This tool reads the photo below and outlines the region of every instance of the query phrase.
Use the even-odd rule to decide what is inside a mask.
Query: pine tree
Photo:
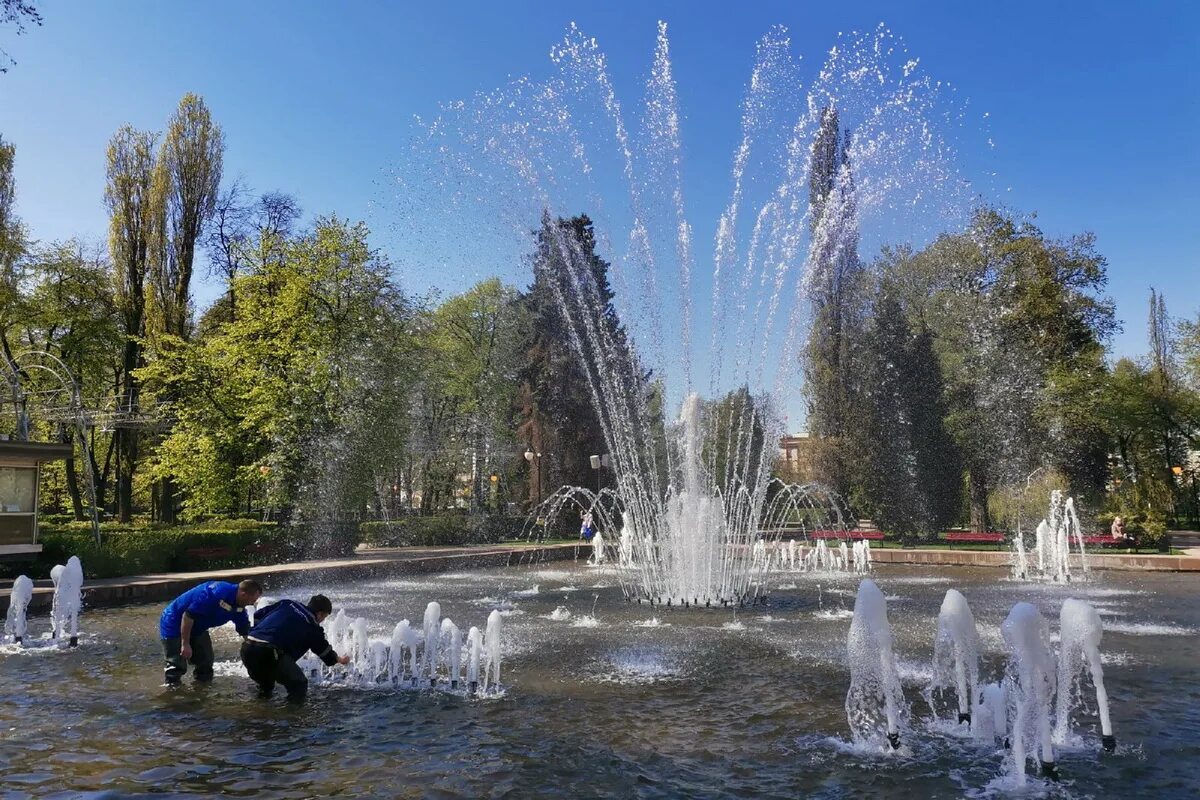
[[[614,403],[637,416],[644,402],[644,377],[638,370],[625,331],[612,304],[614,294],[608,280],[609,263],[596,254],[592,222],[585,214],[568,219],[543,219],[533,260],[534,281],[525,297],[530,327],[525,363],[521,373],[522,390],[520,440],[541,456],[538,462],[530,465],[531,502],[562,485],[590,485],[594,482],[589,456],[607,452],[606,425],[621,424],[621,412],[613,413]],[[613,397],[612,387],[622,387]]]

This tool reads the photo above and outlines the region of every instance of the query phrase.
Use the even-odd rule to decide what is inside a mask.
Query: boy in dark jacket
[[[202,682],[211,681],[213,676],[214,653],[209,630],[232,622],[240,636],[246,636],[250,627],[245,607],[255,605],[262,593],[262,587],[256,580],[245,580],[237,584],[220,581],[215,581],[199,585],[179,596],[166,607],[160,616],[159,631],[166,659],[165,680],[168,685],[178,685],[186,672],[188,663],[193,666],[195,680]]]
[[[309,680],[295,662],[311,649],[327,666],[349,663],[349,656],[339,656],[328,643],[320,623],[333,611],[329,598],[315,594],[305,606],[293,600],[284,599],[266,606],[255,613],[254,624],[241,648],[241,658],[250,676],[258,684],[261,697],[270,697],[277,682],[283,684],[291,701],[302,701],[306,695]]]

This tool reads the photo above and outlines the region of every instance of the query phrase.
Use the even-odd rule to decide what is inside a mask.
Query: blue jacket
[[[236,605],[237,583],[215,581],[197,586],[176,598],[164,610],[160,618],[160,636],[165,639],[180,637],[180,627],[185,614],[193,618],[192,632],[193,636],[233,621],[239,635],[245,636],[249,629],[249,620],[245,612],[245,607]]]
[[[270,645],[285,653],[294,660],[300,659],[309,649],[327,665],[335,665],[338,656],[326,639],[325,632],[312,613],[305,605],[285,598],[260,609],[255,614],[254,624],[249,633],[249,639]]]

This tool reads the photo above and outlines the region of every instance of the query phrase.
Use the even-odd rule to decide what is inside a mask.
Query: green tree
[[[837,109],[825,108],[811,153],[809,214],[811,239],[808,261],[812,317],[805,353],[805,392],[808,402],[808,428],[815,444],[814,462],[819,477],[840,493],[849,496],[854,470],[851,434],[855,426],[853,404],[857,390],[856,346],[861,337],[863,310],[863,273],[858,254],[858,232],[849,133],[842,137]]]
[[[957,518],[961,505],[962,467],[958,448],[945,427],[947,412],[943,398],[943,378],[930,331],[922,325],[913,330],[893,286],[885,281],[878,291],[871,310],[861,358],[864,388],[855,411],[860,425],[851,436],[855,445],[857,480],[865,505],[880,528],[907,541],[921,535],[934,535]]]
[[[153,466],[156,476],[170,476],[184,488],[183,513],[186,518],[234,510],[260,501],[282,509],[285,517],[318,525],[339,511],[360,510],[376,501],[383,477],[391,478],[404,445],[410,388],[409,355],[413,349],[410,305],[390,279],[390,265],[367,244],[367,228],[334,218],[322,218],[311,232],[287,241],[281,258],[260,264],[235,280],[240,312],[235,320],[218,323],[193,342],[176,341],[142,372],[163,414],[176,422],[158,451]]]
[[[191,287],[197,242],[215,209],[221,176],[224,146],[222,130],[212,120],[210,112],[202,98],[189,92],[183,97],[169,122],[156,164],[158,188],[164,199],[166,219],[165,257],[152,261],[149,279],[153,288],[154,312],[150,318],[155,330],[186,339],[191,334]]]
[[[144,364],[143,340],[146,332],[146,282],[156,260],[161,258],[165,220],[161,183],[156,179],[155,134],[123,126],[114,136],[108,146],[105,200],[109,211],[109,250],[114,267],[117,303],[122,316],[124,341],[121,365],[121,384],[118,411],[131,416],[139,411],[141,390],[137,372]],[[127,522],[132,518],[134,477],[138,464],[140,433],[136,427],[123,425],[117,429],[117,512],[120,521]]]
[[[961,450],[967,471],[972,528],[988,529],[987,495],[997,486],[1018,481],[1041,464],[1057,467],[1083,489],[1103,481],[1106,441],[1094,426],[1077,422],[1055,385],[1068,385],[1065,376],[1102,372],[1104,345],[1115,326],[1112,302],[1101,294],[1106,282],[1105,259],[1096,252],[1091,234],[1051,241],[1030,223],[1020,224],[996,209],[979,209],[969,229],[962,234],[944,235],[919,253],[899,249],[884,256],[912,318],[925,324],[932,335],[947,387],[947,426]]]
[[[517,292],[494,278],[483,281],[462,294],[451,298],[441,305],[433,315],[429,340],[434,362],[430,367],[441,372],[440,388],[455,404],[454,417],[463,421],[461,438],[470,457],[469,470],[472,476],[471,506],[476,510],[481,509],[485,498],[485,479],[500,462],[511,458],[514,448],[510,432],[516,393],[521,317]]]
[[[590,455],[607,453],[613,428],[632,420],[633,430],[648,430],[649,376],[641,370],[612,303],[614,296],[608,280],[608,263],[597,255],[591,219],[584,215],[569,219],[543,220],[533,261],[534,281],[525,297],[530,335],[523,348],[521,416],[518,438],[542,457],[530,470],[530,500],[546,496],[546,487],[592,484]],[[659,469],[647,464],[646,475],[658,474]],[[652,449],[637,456],[650,458]]]

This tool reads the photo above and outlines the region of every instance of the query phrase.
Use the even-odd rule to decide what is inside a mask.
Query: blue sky
[[[105,142],[122,123],[160,130],[184,91],[202,94],[227,133],[226,178],[241,175],[252,188],[292,192],[309,213],[333,213],[370,222],[384,250],[397,246],[387,236],[386,171],[399,158],[413,115],[430,116],[440,103],[499,86],[513,77],[548,73],[547,52],[574,20],[608,52],[616,88],[638,95],[652,56],[657,19],[668,21],[684,123],[684,175],[701,252],[708,252],[718,211],[728,195],[728,168],[739,130],[738,107],[752,63],[755,42],[772,24],[785,24],[810,70],[819,63],[839,32],[887,23],[931,74],[954,83],[973,110],[989,112],[986,134],[996,146],[961,153],[965,172],[997,172],[995,199],[1021,212],[1037,212],[1038,223],[1052,236],[1092,230],[1110,264],[1110,289],[1125,327],[1114,343],[1117,355],[1144,352],[1145,305],[1151,285],[1164,292],[1173,315],[1195,317],[1200,311],[1200,159],[1195,141],[1200,125],[1200,4],[1186,3],[820,3],[816,2],[551,4],[526,2],[429,4],[294,2],[42,2],[45,25],[19,37],[0,29],[0,43],[19,63],[0,79],[0,134],[18,146],[18,212],[38,239],[105,236],[103,198]],[[196,292],[201,305],[216,292],[202,285]]]

